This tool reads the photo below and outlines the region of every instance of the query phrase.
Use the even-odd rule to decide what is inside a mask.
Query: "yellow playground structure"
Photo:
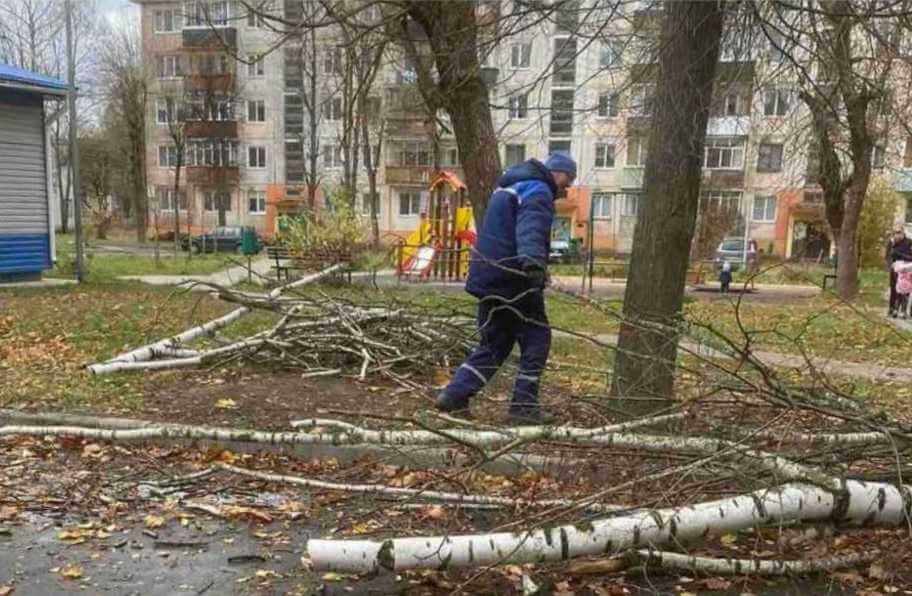
[[[446,171],[439,171],[429,187],[427,204],[423,205],[419,225],[408,237],[397,246],[397,271],[400,278],[417,281],[436,280],[460,280],[467,275],[471,248],[475,242],[473,210],[466,200],[466,186],[454,173]]]

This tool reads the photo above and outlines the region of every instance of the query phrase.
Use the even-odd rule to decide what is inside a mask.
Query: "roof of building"
[[[0,63],[0,88],[4,87],[20,89],[26,91],[39,92],[57,95],[61,95],[67,93],[67,84],[57,79],[22,69],[9,65]]]

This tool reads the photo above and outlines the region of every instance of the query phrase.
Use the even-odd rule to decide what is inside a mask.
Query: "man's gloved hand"
[[[545,288],[548,282],[548,276],[546,271],[539,266],[533,265],[522,270],[529,280],[532,287],[541,289]]]

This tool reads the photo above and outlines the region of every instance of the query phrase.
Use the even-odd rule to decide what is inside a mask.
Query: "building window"
[[[371,216],[372,214],[371,193],[363,193],[361,203],[361,213],[365,216]],[[373,195],[373,202],[377,214],[380,215],[379,194],[375,193]]]
[[[203,194],[203,207],[206,212],[218,212],[222,211],[229,212],[231,211],[231,198],[229,193],[212,191],[205,191]]]
[[[607,143],[595,143],[595,168],[615,168],[615,145]]]
[[[620,62],[622,55],[622,48],[619,42],[615,40],[603,41],[600,48],[599,57],[599,68],[608,68],[616,65]]]
[[[189,101],[185,106],[188,112],[187,119],[201,121],[234,121],[234,113],[232,101],[227,99],[217,100],[211,98],[207,100],[197,99]]]
[[[744,115],[746,112],[744,108],[744,102],[740,94],[736,92],[732,92],[725,95],[723,99],[723,114],[728,117]]]
[[[155,10],[155,33],[168,33],[177,31],[181,28],[180,23],[181,16],[178,9],[170,8],[172,9]]]
[[[256,78],[265,76],[265,71],[264,58],[256,54],[248,54],[247,59],[247,75],[252,78]]]
[[[880,170],[884,169],[885,165],[886,149],[884,145],[876,145],[873,147],[872,158],[872,168],[876,170]]]
[[[163,98],[156,101],[156,120],[158,124],[168,124],[175,121],[175,100],[172,98]]]
[[[575,39],[565,38],[559,38],[554,41],[555,49],[555,53],[552,80],[552,86],[575,86],[576,61],[577,47]]]
[[[740,191],[724,191],[714,190],[712,191],[705,191],[701,192],[701,205],[705,205],[720,210],[728,210],[737,213],[740,211],[740,207],[742,194]]]
[[[555,34],[565,33],[576,34],[579,23],[579,18],[581,9],[579,0],[567,0],[555,5],[554,15],[555,29]]]
[[[572,90],[552,90],[551,105],[550,130],[550,134],[556,136],[568,136],[572,134],[573,126],[574,97],[575,92]]]
[[[776,209],[776,197],[772,196],[758,196],[754,198],[753,207],[753,220],[759,222],[771,222],[775,221]]]
[[[600,93],[598,97],[597,114],[598,118],[614,118],[619,116],[619,94],[614,92]]]
[[[343,111],[343,107],[342,98],[337,97],[324,100],[322,107],[322,113],[323,117],[330,121],[339,121],[342,119]]]
[[[250,146],[248,149],[248,168],[266,168],[266,147],[262,146]]]
[[[518,43],[511,46],[511,69],[530,69],[531,61],[532,42],[526,42],[524,43]]]
[[[783,144],[778,144],[761,143],[758,148],[757,172],[778,172],[782,170],[783,150]]]
[[[266,195],[264,191],[252,190],[248,192],[248,212],[251,214],[266,214]]]
[[[505,166],[510,167],[521,163],[526,160],[526,154],[525,152],[526,148],[524,144],[507,144],[505,147]]]
[[[415,191],[403,191],[398,193],[399,195],[399,215],[405,217],[416,216],[420,214],[421,200],[421,196],[419,192]]]
[[[426,142],[416,141],[403,141],[395,144],[395,150],[387,154],[390,159],[395,163],[389,164],[395,166],[430,166],[432,161],[430,144]]]
[[[592,195],[592,211],[594,219],[611,219],[612,215],[613,194],[606,192],[594,192]]]
[[[342,64],[343,60],[341,47],[334,47],[325,51],[323,59],[323,68],[325,74],[342,74]]]
[[[635,85],[631,92],[631,110],[635,116],[650,116],[653,112],[655,100],[654,95],[655,90],[653,85]]]
[[[768,117],[781,116],[785,116],[788,112],[790,108],[792,97],[792,92],[787,89],[766,89],[764,92],[764,115]]]
[[[523,119],[527,118],[528,112],[528,98],[527,94],[510,96],[509,101],[509,115],[510,119]]]
[[[158,147],[159,163],[159,167],[176,167],[178,159],[177,158],[178,155],[176,146],[172,145],[162,145]]]
[[[266,113],[265,100],[248,100],[247,105],[247,118],[249,122],[266,122]]]
[[[159,55],[157,58],[157,62],[158,78],[163,79],[174,78],[182,76],[181,59],[180,55]]]
[[[623,196],[623,200],[621,210],[621,215],[627,217],[635,217],[639,214],[641,198],[641,193],[627,193]]]
[[[206,166],[219,167],[233,167],[237,165],[238,145],[236,141],[223,140],[219,141],[195,141],[187,144],[186,157],[186,166],[204,167]]]
[[[343,164],[342,146],[331,144],[323,146],[323,164],[325,169],[334,169],[341,168]]]
[[[627,154],[626,165],[629,167],[644,167],[646,163],[647,143],[647,139],[643,137],[628,137],[627,142]]]
[[[743,169],[744,148],[743,139],[727,138],[708,138],[704,150],[704,167],[708,169]]]
[[[560,153],[564,153],[571,156],[571,140],[549,140],[548,152],[549,154]]]
[[[445,147],[440,149],[440,165],[447,167],[459,167],[460,164],[458,152],[458,148],[452,147]]]
[[[187,27],[227,26],[231,17],[230,10],[230,2],[227,0],[189,0],[184,3],[184,13]]]
[[[178,208],[175,191],[173,187],[157,187],[156,192],[156,196],[158,200],[158,210],[162,212],[169,211],[173,211]],[[179,209],[186,211],[188,207],[187,197],[185,191],[181,190],[179,194]]]
[[[207,75],[224,74],[229,72],[228,63],[228,57],[224,54],[204,54],[197,57],[195,60],[191,59],[195,64],[195,72],[202,75]]]

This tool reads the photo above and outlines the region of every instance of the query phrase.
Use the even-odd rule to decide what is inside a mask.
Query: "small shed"
[[[67,93],[67,84],[58,80],[0,63],[0,283],[5,281],[39,279],[43,271],[51,267],[54,257],[54,231],[53,210],[50,200],[44,102],[47,97],[64,97]]]

